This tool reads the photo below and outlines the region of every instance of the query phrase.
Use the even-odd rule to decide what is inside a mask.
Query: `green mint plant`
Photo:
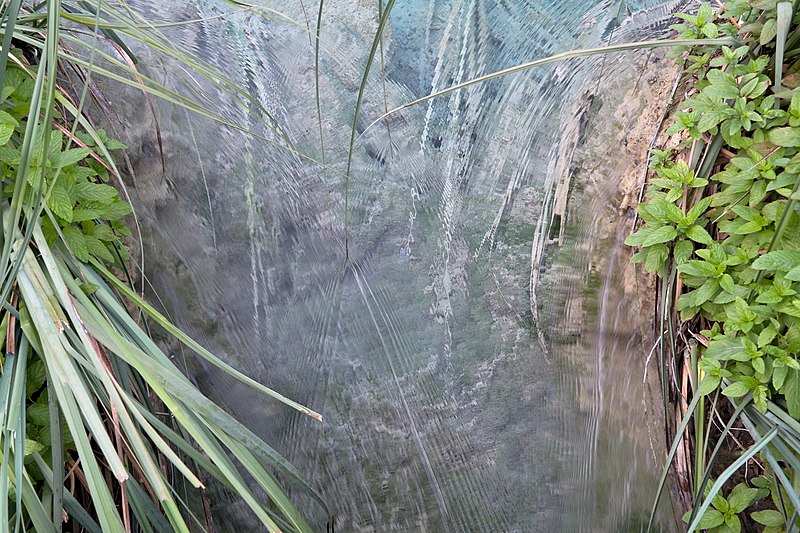
[[[698,525],[698,529],[706,530],[712,533],[740,533],[742,527],[739,514],[743,513],[754,500],[765,497],[769,492],[765,489],[750,488],[742,482],[734,487],[726,497],[719,493],[713,496],[710,507],[703,515]],[[690,512],[683,516],[684,522],[689,520]]]
[[[29,208],[35,207],[32,199],[42,195],[46,198],[46,206],[52,216],[43,215],[42,229],[49,244],[53,244],[61,235],[76,258],[84,263],[95,257],[104,263],[120,266],[119,261],[127,258],[127,252],[121,238],[132,235],[122,220],[131,212],[130,206],[121,199],[116,188],[108,184],[110,178],[108,169],[94,151],[96,141],[89,135],[83,132],[76,133],[75,138],[68,142],[68,135],[55,128],[50,134],[47,154],[43,153],[44,142],[37,143],[32,156],[28,176],[29,193],[26,198]],[[0,172],[3,182],[2,194],[4,199],[10,198],[14,191],[14,180],[19,170],[21,141],[28,118],[34,83],[32,75],[10,65],[5,73],[3,90],[0,94]],[[123,143],[108,138],[103,130],[98,130],[99,140],[107,150],[124,149]]]
[[[700,46],[678,50],[693,88],[674,114],[666,135],[680,136],[676,150],[652,151],[650,166],[653,175],[638,212],[644,224],[624,241],[641,249],[631,258],[678,288],[674,303],[683,325],[701,343],[693,371],[695,395],[701,397],[717,393],[736,402],[752,402],[757,412],[775,417],[778,408],[795,424],[800,420],[800,192],[800,84],[789,78],[784,85],[779,74],[800,71],[796,56],[798,15],[792,15],[791,4],[772,1],[732,0],[715,13],[710,4],[703,4],[695,14],[677,15],[683,21],[673,27],[685,38],[736,37],[741,45],[717,48]],[[713,499],[695,527],[712,531],[741,531],[740,515],[758,498],[784,490],[756,485],[757,489],[740,482],[725,498],[721,493],[705,495]],[[780,507],[750,513],[750,519],[772,531],[785,531],[794,514],[780,497]],[[707,162],[704,155],[676,159],[673,153],[688,154],[704,148],[713,154]],[[786,478],[778,462],[769,467]],[[704,402],[699,402],[699,416],[703,416]],[[696,446],[703,446],[699,429]],[[666,280],[677,273],[678,280]],[[782,64],[789,57],[788,69]]]

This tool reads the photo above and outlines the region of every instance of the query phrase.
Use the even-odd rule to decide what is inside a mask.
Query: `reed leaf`
[[[717,456],[721,449],[735,422],[737,421],[747,405],[752,401],[752,391],[737,405],[734,412],[729,419],[722,431],[703,471],[701,481],[695,488],[695,498],[691,513],[688,522],[692,523],[698,512],[700,501],[704,492],[706,485],[712,474],[712,467],[715,463]],[[702,452],[705,453],[705,446],[702,446]],[[704,440],[707,444],[708,439]]]
[[[692,413],[695,413],[697,406],[703,396],[699,394],[695,394],[687,409],[683,419],[676,430],[675,437],[666,458],[666,465],[662,472],[655,494],[654,501],[652,506],[647,529],[648,533],[652,530],[657,509],[670,469],[672,463],[685,431],[692,417]]]
[[[774,58],[775,63],[774,86],[776,90],[780,90],[781,86],[783,70],[786,40],[790,30],[793,7],[791,2],[779,2],[777,5],[777,29],[775,55]]]
[[[731,38],[721,38],[719,39],[677,39],[640,41],[596,48],[573,50],[552,55],[547,57],[516,65],[471,79],[434,92],[396,107],[371,122],[359,136],[359,140],[371,127],[392,115],[402,110],[467,87],[536,67],[566,60],[623,51],[683,46],[735,46],[739,42]],[[373,43],[372,57],[377,44]],[[387,9],[394,2],[388,2]]]
[[[345,251],[346,261],[349,257],[349,241],[347,233],[349,227],[348,223],[349,219],[349,190],[350,184],[352,159],[356,141],[356,133],[358,120],[363,99],[372,65],[374,61],[376,53],[382,40],[383,32],[394,5],[394,0],[388,0],[380,16],[378,25],[362,75],[356,101],[351,129],[351,133],[347,158],[345,185],[345,205],[344,210],[346,236],[345,237]]]
[[[133,62],[121,61],[98,47],[98,35],[132,57],[124,41],[132,38],[198,72],[221,92],[259,114],[279,140],[274,143],[294,151],[290,141],[262,104],[201,60],[177,50],[156,28],[136,19],[122,1],[120,10],[105,2],[63,6],[59,0],[47,0],[21,10],[21,1],[11,0],[0,13],[3,50],[0,54],[0,77],[12,66],[30,76],[33,84],[24,130],[19,138],[20,163],[16,175],[4,177],[13,184],[11,199],[2,203],[0,245],[2,337],[7,337],[0,388],[0,522],[16,531],[61,532],[64,512],[88,531],[189,531],[201,524],[175,484],[175,478],[187,481],[181,490],[204,488],[199,472],[205,472],[242,497],[269,531],[311,531],[308,525],[274,479],[273,468],[311,493],[324,508],[324,502],[292,465],[213,402],[204,397],[131,318],[110,288],[90,265],[79,264],[66,244],[65,230],[55,224],[62,242],[48,243],[41,230],[42,215],[57,222],[46,203],[60,176],[62,163],[45,176],[45,162],[54,129],[61,129],[72,143],[77,129],[89,135],[96,146],[91,155],[119,178],[119,172],[101,136],[82,113],[90,76],[95,74],[132,87],[219,122],[244,130],[225,116],[139,73]],[[36,450],[26,462],[29,397],[27,370],[31,361],[44,365],[45,386],[38,390],[49,418],[49,452],[50,466]],[[321,416],[237,372],[181,332],[140,298],[135,302],[151,313],[158,322],[192,349],[230,375],[320,420]],[[86,71],[78,104],[57,86],[60,62]],[[78,460],[81,497],[91,498],[90,512],[64,487],[65,455]],[[152,411],[151,390],[175,416],[171,426],[160,421]],[[38,50],[37,63],[30,65],[10,52],[10,43]],[[258,497],[240,473],[241,467],[258,478],[268,500]],[[79,285],[90,279],[98,283],[97,294],[89,297]],[[106,270],[105,274],[119,292],[126,287]],[[62,32],[62,16],[76,24]],[[111,64],[111,69],[95,65],[95,57]],[[95,39],[86,43],[84,29]],[[71,132],[63,121],[72,118]],[[56,116],[56,106],[67,113]],[[31,470],[40,475],[33,483]],[[88,59],[75,50],[88,51]]]

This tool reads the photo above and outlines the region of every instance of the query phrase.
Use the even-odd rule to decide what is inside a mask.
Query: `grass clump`
[[[324,508],[324,503],[290,463],[198,390],[158,347],[142,324],[129,315],[126,305],[134,306],[196,354],[235,378],[317,419],[319,415],[237,372],[176,328],[111,272],[124,270],[128,255],[122,239],[131,235],[124,221],[132,211],[116,189],[121,183],[111,152],[125,147],[93,126],[82,110],[92,75],[109,71],[93,69],[93,55],[103,55],[100,37],[125,52],[118,31],[152,45],[160,38],[128,20],[109,3],[85,12],[83,3],[74,5],[52,0],[30,3],[13,0],[0,6],[0,177],[2,181],[0,249],[0,343],[0,531],[58,532],[62,529],[96,531],[187,531],[211,528],[212,517],[204,511],[205,485],[213,480],[240,497],[269,531],[310,531],[309,525],[281,488],[277,475],[308,491]],[[131,74],[122,81],[158,96],[167,96],[163,89],[151,86],[125,60],[106,55],[118,71]],[[177,104],[192,108],[191,101],[170,95]],[[73,21],[75,33],[61,26],[64,17]],[[70,86],[66,68],[83,83]],[[82,46],[89,59],[79,59],[74,50]]]
[[[669,461],[689,442],[694,449],[688,469],[677,472],[688,487],[689,510],[684,517],[691,530],[740,531],[744,523],[761,524],[769,532],[795,529],[800,502],[796,488],[800,463],[800,263],[800,75],[798,18],[791,3],[730,0],[716,12],[706,3],[694,14],[682,14],[683,23],[675,26],[683,38],[735,38],[737,46],[698,46],[680,49],[691,89],[666,133],[682,139],[674,149],[653,151],[649,189],[637,211],[644,225],[626,239],[628,245],[642,248],[632,259],[660,277],[659,326],[665,400],[671,397],[676,405],[689,403],[670,423],[674,439]],[[732,464],[717,464],[716,459],[731,442],[734,425],[750,434]]]

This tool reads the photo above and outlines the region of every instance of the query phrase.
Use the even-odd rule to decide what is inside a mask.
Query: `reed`
[[[0,7],[2,47],[0,54],[0,163],[4,191],[0,206],[3,230],[0,234],[1,299],[0,338],[5,341],[0,359],[0,527],[5,531],[61,531],[64,525],[89,531],[187,531],[207,528],[211,520],[196,503],[204,497],[205,484],[213,479],[239,496],[270,531],[312,531],[301,513],[285,494],[277,476],[311,494],[324,509],[325,505],[295,467],[219,406],[207,399],[157,346],[145,329],[130,316],[125,305],[134,305],[196,355],[257,390],[320,421],[320,415],[236,371],[180,331],[111,272],[128,267],[124,237],[132,235],[123,222],[132,210],[110,183],[122,187],[112,153],[125,148],[92,126],[83,112],[92,77],[103,76],[237,129],[243,128],[207,106],[155,82],[137,69],[135,59],[125,43],[135,40],[186,65],[235,100],[253,110],[289,149],[293,149],[279,126],[259,102],[199,58],[173,47],[155,26],[136,18],[123,2],[88,4],[50,0],[39,3],[11,0]],[[255,480],[259,492],[246,479]]]

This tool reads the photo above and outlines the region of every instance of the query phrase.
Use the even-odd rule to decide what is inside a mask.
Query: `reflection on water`
[[[619,223],[600,249],[585,253],[609,204],[584,193],[571,223],[558,205],[557,185],[574,155],[563,144],[584,142],[579,135],[564,141],[566,133],[587,124],[571,115],[587,92],[614,63],[630,70],[630,57],[549,67],[471,87],[405,111],[364,131],[382,112],[427,93],[503,67],[566,50],[633,36],[664,21],[663,2],[417,0],[395,5],[363,101],[347,199],[344,173],[356,94],[377,23],[379,3],[327,1],[322,12],[320,85],[321,126],[317,115],[313,39],[318,4],[275,5],[286,17],[241,13],[171,30],[170,39],[220,68],[265,107],[250,111],[172,64],[150,64],[151,75],[202,100],[260,136],[248,136],[163,104],[158,109],[167,154],[167,176],[162,175],[151,122],[135,103],[125,118],[142,126],[128,141],[134,153],[133,197],[145,239],[144,260],[150,282],[172,317],[198,340],[255,378],[324,414],[321,424],[261,397],[186,358],[198,381],[304,472],[329,503],[340,531],[482,531],[639,530],[658,470],[645,422],[642,345],[624,312],[633,304],[617,272],[626,260]],[[169,11],[175,20],[205,18],[232,9],[222,3],[196,0]],[[253,530],[244,506],[222,500],[217,509],[222,530]],[[165,3],[137,2],[143,13],[161,20]],[[297,492],[319,528],[328,518]]]

